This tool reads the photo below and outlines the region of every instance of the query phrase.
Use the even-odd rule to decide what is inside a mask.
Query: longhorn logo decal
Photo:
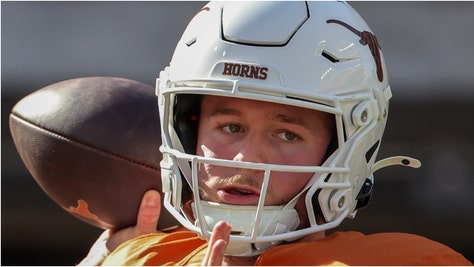
[[[359,42],[363,45],[368,45],[369,48],[374,59],[376,63],[377,69],[377,76],[379,81],[382,82],[383,80],[383,72],[380,53],[380,46],[376,37],[373,33],[366,31],[361,32],[346,23],[339,20],[331,19],[326,21],[328,22],[326,23],[335,23],[341,25],[345,27],[361,38]]]

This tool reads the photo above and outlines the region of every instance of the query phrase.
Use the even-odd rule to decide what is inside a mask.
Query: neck
[[[312,242],[317,241],[323,239],[326,235],[325,236],[325,231],[319,231],[321,232],[316,232],[303,237],[296,241],[297,242]]]

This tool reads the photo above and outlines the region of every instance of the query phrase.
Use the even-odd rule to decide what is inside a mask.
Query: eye
[[[300,139],[300,137],[296,134],[292,132],[286,131],[285,131],[278,134],[276,135],[280,138],[286,141],[296,141]]]
[[[236,124],[231,124],[227,125],[221,128],[226,132],[231,133],[236,133],[241,131],[241,126]]]

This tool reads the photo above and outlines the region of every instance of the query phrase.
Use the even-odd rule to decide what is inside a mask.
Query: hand
[[[153,233],[157,232],[157,225],[161,210],[161,196],[159,192],[155,190],[149,190],[144,195],[142,199],[137,217],[137,222],[135,226],[130,227],[122,229],[116,232],[111,232],[111,235],[106,244],[108,250],[112,251],[122,243],[126,241],[145,234]]]
[[[159,192],[155,190],[149,190],[143,195],[137,216],[137,222],[135,226],[122,229],[114,233],[113,231],[109,229],[103,232],[91,248],[88,255],[77,265],[81,266],[96,266],[100,265],[110,252],[122,243],[138,236],[150,233],[158,232],[157,227],[158,220],[161,210],[161,196]]]
[[[202,266],[222,266],[222,262],[224,258],[224,253],[228,243],[231,230],[231,225],[224,221],[220,221],[214,226],[213,231],[211,237],[209,241],[208,248],[205,257],[202,262]]]

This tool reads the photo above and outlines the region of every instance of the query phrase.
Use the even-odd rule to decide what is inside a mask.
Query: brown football
[[[160,162],[161,156],[159,149],[161,142],[160,127],[157,103],[153,87],[133,80],[107,77],[86,77],[59,82],[40,89],[26,96],[15,105],[9,117],[10,128],[14,143],[27,169],[46,194],[65,210],[76,217],[90,224],[103,229],[117,229],[134,225],[142,195],[149,189],[156,189],[161,192]],[[163,207],[158,227],[164,229],[177,223]]]

